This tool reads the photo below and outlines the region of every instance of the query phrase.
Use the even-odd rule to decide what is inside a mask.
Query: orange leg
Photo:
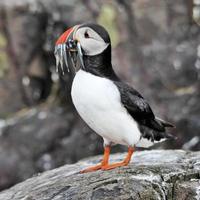
[[[107,165],[103,165],[101,168],[101,169],[106,170],[114,169],[114,168],[128,165],[131,159],[131,157],[134,151],[134,148],[133,147],[129,147],[128,149],[128,153],[125,159],[121,162],[110,164],[107,163]]]
[[[104,166],[107,166],[108,164],[109,157],[110,153],[110,146],[105,146],[104,150],[104,154],[103,159],[101,163],[95,166],[87,168],[87,169],[80,171],[80,173],[85,173],[99,170],[100,169]]]

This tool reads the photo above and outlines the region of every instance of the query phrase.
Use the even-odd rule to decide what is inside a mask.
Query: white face
[[[73,37],[78,40],[83,50],[85,55],[93,56],[101,53],[107,48],[109,44],[104,41],[98,33],[97,33],[92,29],[88,27],[81,27],[83,28],[78,28],[77,32],[76,30]]]

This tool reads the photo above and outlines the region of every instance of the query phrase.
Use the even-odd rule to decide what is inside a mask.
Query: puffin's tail
[[[168,127],[175,128],[175,126],[169,122],[166,121],[157,117],[155,117],[157,122],[164,126],[164,127]]]
[[[175,126],[171,123],[157,117],[155,117],[156,121],[160,124],[165,128],[175,128]],[[165,131],[163,134],[165,134],[163,136],[165,137],[163,138],[170,139],[177,139],[177,137]]]
[[[154,130],[158,131],[159,132],[165,132],[167,127],[171,128],[175,127],[174,125],[157,117],[156,116],[153,120],[149,120],[147,126],[153,129]]]
[[[170,128],[176,127],[174,125],[157,117],[155,117],[155,119],[151,121],[151,123],[149,127],[145,126],[140,126],[140,130],[142,134],[140,141],[135,145],[138,147],[149,147],[157,143],[162,142],[166,140],[173,140],[177,139],[177,137],[167,132],[165,128],[171,127]],[[153,130],[152,128],[153,126]]]

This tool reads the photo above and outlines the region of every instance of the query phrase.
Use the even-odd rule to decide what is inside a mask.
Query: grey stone
[[[170,200],[174,199],[178,200],[195,199],[200,199],[200,173],[199,168],[194,167],[199,163],[200,157],[200,152],[193,153],[180,150],[154,150],[150,151],[136,152],[132,159],[131,163],[127,166],[108,171],[100,171],[82,174],[78,172],[88,166],[93,165],[99,162],[102,157],[98,156],[83,160],[73,165],[68,165],[49,171],[45,172],[16,185],[13,187],[0,193],[0,200],[27,200],[31,199],[50,200],[87,199],[104,200],[108,199],[125,200],[131,199],[138,200],[163,200],[167,199]],[[111,156],[111,162],[120,161],[126,154],[115,154]]]
[[[34,175],[34,174],[60,166],[66,163],[70,164],[76,162],[82,158],[102,152],[102,147],[103,149],[101,138],[95,134],[87,127],[82,124],[80,120],[77,119],[69,109],[66,113],[62,108],[56,107],[57,108],[45,109],[31,109],[21,112],[16,116],[7,120],[1,121],[0,136],[0,190],[7,188]],[[79,129],[83,130],[80,133]]]

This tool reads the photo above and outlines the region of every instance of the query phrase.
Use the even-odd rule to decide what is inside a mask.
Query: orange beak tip
[[[63,44],[66,42],[69,36],[73,30],[73,27],[72,27],[67,30],[60,36],[56,42],[56,45]]]

